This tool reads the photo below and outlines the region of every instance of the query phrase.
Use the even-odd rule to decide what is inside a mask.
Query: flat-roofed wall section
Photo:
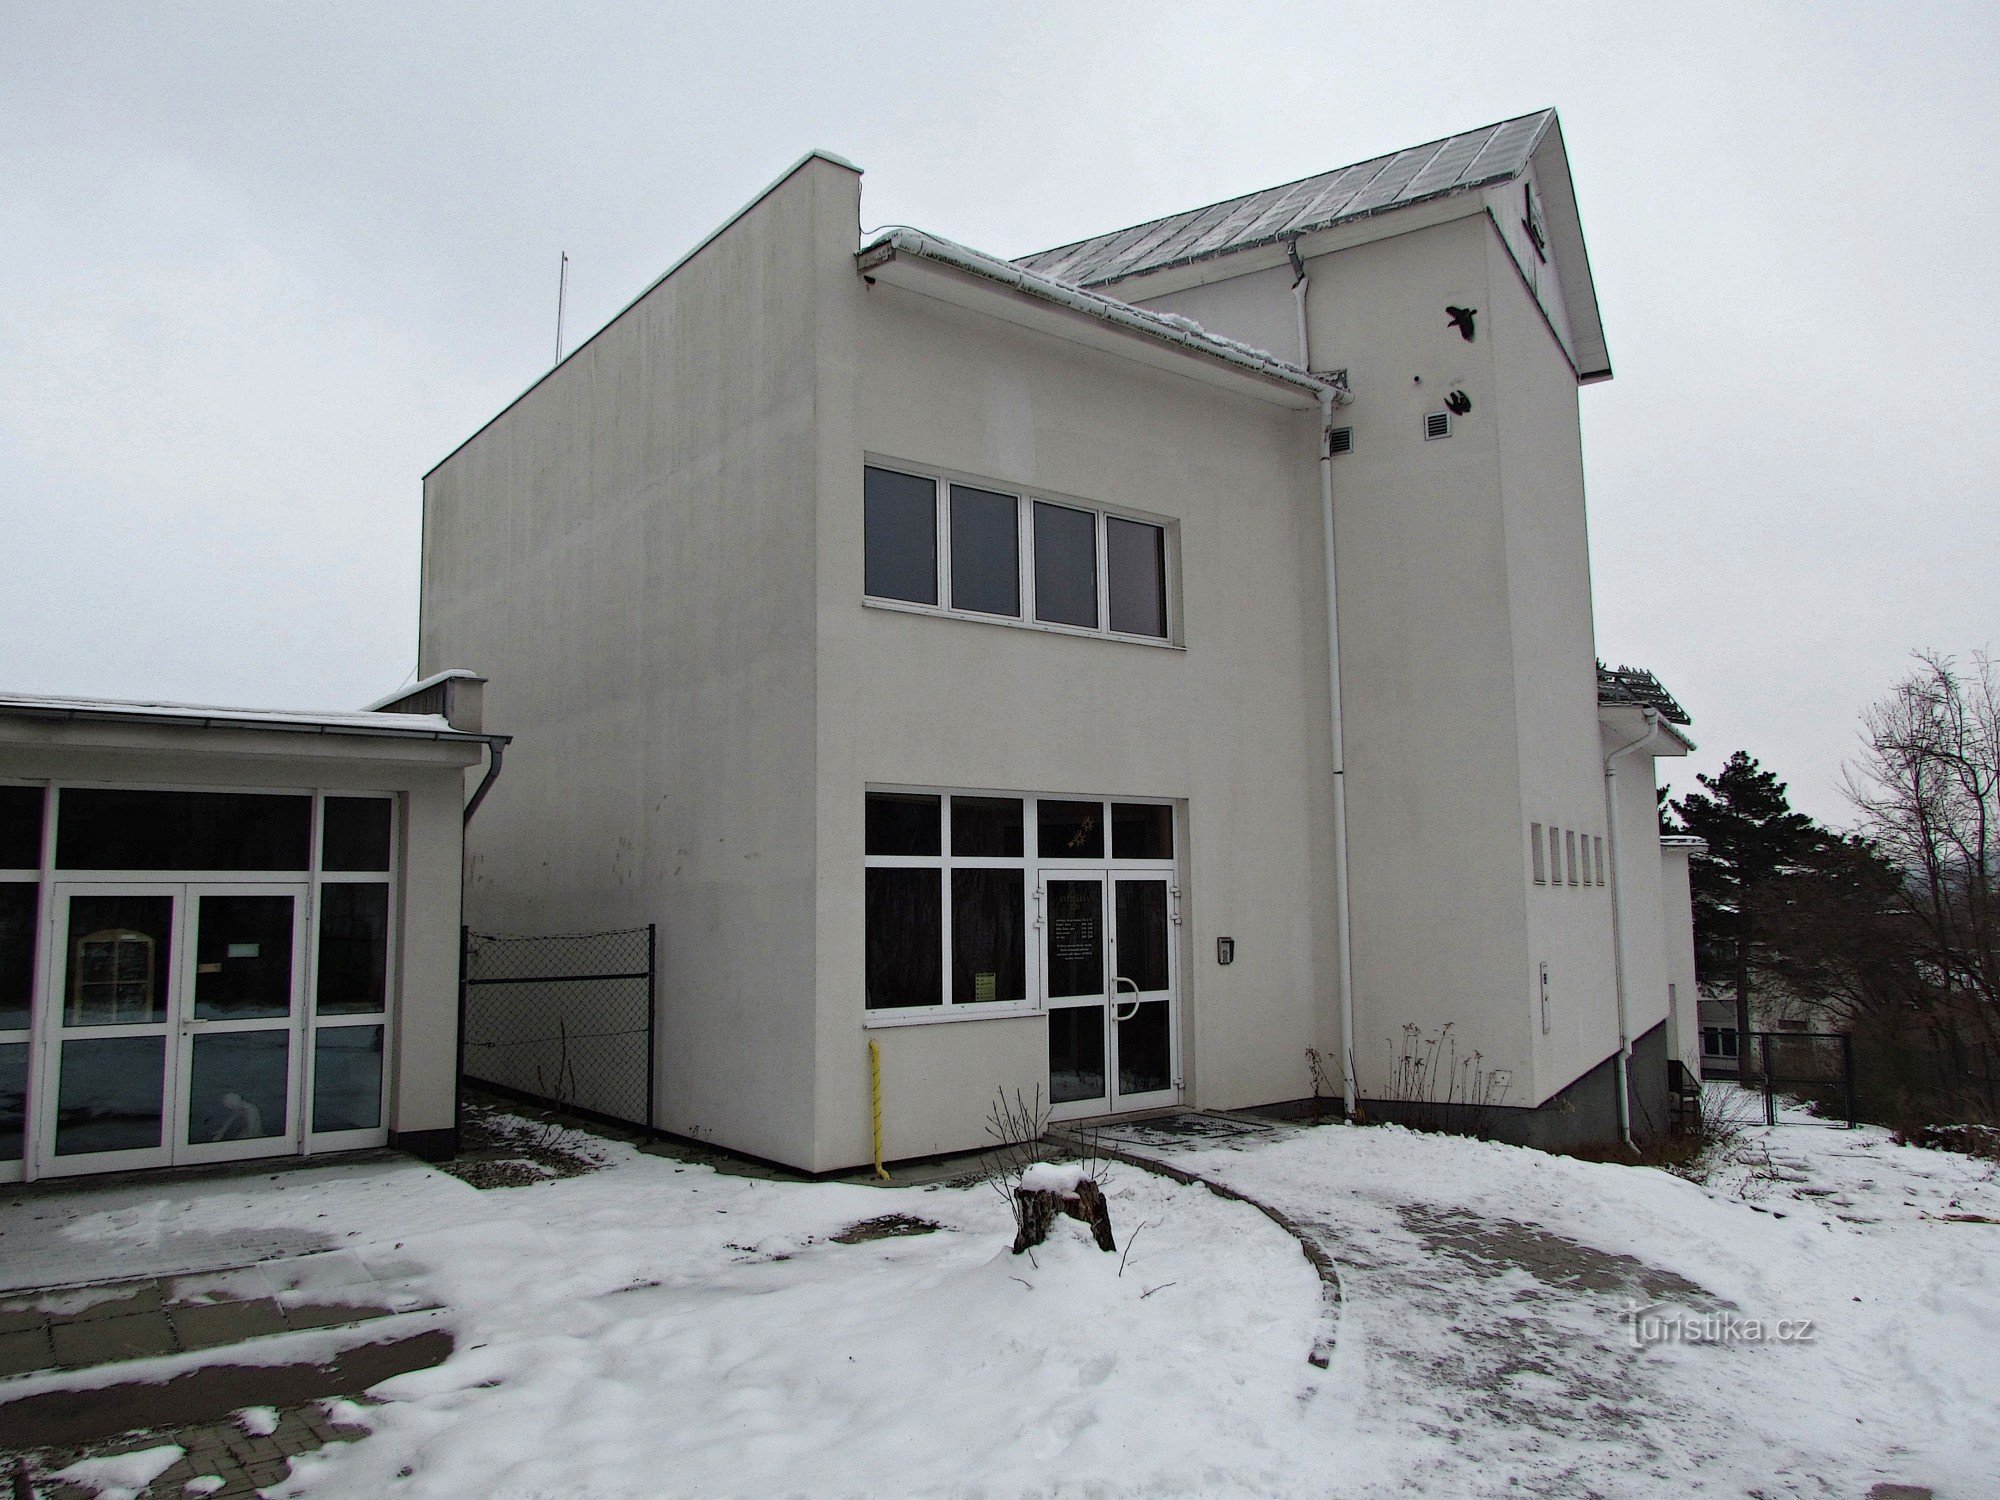
[[[1175,800],[1181,807],[1182,1095],[1202,1107],[1225,1108],[1298,1098],[1309,1091],[1306,1049],[1332,1053],[1334,940],[1324,604],[1315,456],[1317,416],[1231,393],[883,283],[871,287],[850,271],[829,279],[822,316],[818,766],[819,1158],[823,1170],[864,1160],[869,1147],[868,1041],[882,1050],[885,1149],[891,1157],[980,1148],[995,1089],[1048,1090],[1047,1019],[965,1020],[870,1030],[863,1008],[863,814],[870,784]],[[952,477],[1002,493],[1146,519],[1168,527],[1173,643],[1153,644],[865,604],[863,469],[870,461]],[[1216,964],[1217,936],[1237,939],[1233,965]]]
[[[421,670],[476,660],[489,675],[485,719],[514,735],[504,774],[471,829],[468,906],[473,926],[514,935],[659,925],[660,1127],[802,1166],[812,1158],[814,940],[815,302],[825,269],[844,260],[851,277],[856,173],[810,158],[427,478]],[[827,196],[844,198],[841,223],[824,218]]]

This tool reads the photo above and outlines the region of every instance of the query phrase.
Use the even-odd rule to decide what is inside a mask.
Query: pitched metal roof
[[[205,706],[153,700],[118,700],[42,694],[0,693],[0,718],[97,721],[169,725],[200,729],[220,728],[385,738],[480,741],[508,738],[456,730],[442,715],[353,711],[305,711]]]
[[[1547,109],[1234,199],[1019,258],[1015,265],[1079,286],[1093,286],[1298,235],[1422,201],[1505,180],[1521,173],[1556,114]]]

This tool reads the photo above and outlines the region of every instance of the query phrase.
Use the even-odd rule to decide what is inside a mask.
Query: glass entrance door
[[[1052,1118],[1064,1119],[1169,1105],[1179,1101],[1175,969],[1170,878],[1165,875],[1130,875],[1095,872],[1046,876],[1042,891],[1044,978],[1049,1035]]]
[[[36,1111],[39,1169],[46,1176],[117,1170],[280,1153],[297,1145],[304,888],[276,885],[72,885],[55,887],[44,1074]]]

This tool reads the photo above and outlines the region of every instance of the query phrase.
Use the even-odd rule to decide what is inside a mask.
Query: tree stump
[[[1074,1195],[1040,1189],[1016,1189],[1017,1236],[1013,1248],[1013,1254],[1021,1254],[1033,1246],[1044,1242],[1056,1216],[1062,1214],[1089,1225],[1097,1245],[1102,1251],[1111,1252],[1116,1249],[1109,1217],[1108,1203],[1095,1181],[1085,1177],[1078,1184]]]

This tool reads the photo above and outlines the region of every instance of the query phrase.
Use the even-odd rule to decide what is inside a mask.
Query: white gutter
[[[1344,748],[1337,596],[1331,438],[1335,406],[1354,399],[1343,383],[1323,385],[1320,407],[1319,471],[1327,625],[1336,897],[1339,954],[1338,999],[1343,1108],[1349,1120],[1356,1115],[1358,1093],[1354,1068],[1351,939],[1351,922],[1344,772]],[[1296,304],[1300,367],[1310,371],[1310,348],[1307,304],[1310,281],[1293,239],[1286,248],[1296,276],[1292,287]]]
[[[1641,705],[1646,725],[1643,734],[1605,755],[1607,834],[1610,863],[1610,890],[1614,953],[1614,982],[1619,1042],[1616,1063],[1620,1136],[1628,1150],[1638,1154],[1632,1134],[1629,1082],[1631,1047],[1621,911],[1621,870],[1617,830],[1619,822],[1615,791],[1616,762],[1626,754],[1651,742],[1659,731],[1661,719],[1657,708]]]
[[[942,264],[1135,333],[1204,354],[1267,378],[1280,381],[1319,395],[1329,388],[1328,383],[1259,349],[1213,333],[1187,318],[1150,311],[1022,268],[923,231],[891,225],[857,252],[857,267],[863,274],[901,254]]]

